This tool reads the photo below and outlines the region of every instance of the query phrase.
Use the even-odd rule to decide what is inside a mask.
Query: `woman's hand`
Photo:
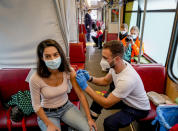
[[[94,127],[95,131],[97,131],[96,123],[92,120],[94,119],[88,119],[88,124],[90,128],[90,131],[94,131],[93,130]]]
[[[52,123],[48,125],[47,130],[48,131],[61,131],[59,128]]]

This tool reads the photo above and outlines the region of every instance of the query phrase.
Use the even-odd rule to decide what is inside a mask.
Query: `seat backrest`
[[[85,25],[83,24],[79,24],[79,33],[83,33],[86,34],[86,32]]]
[[[85,54],[83,48],[83,44],[81,43],[70,43],[70,53],[69,51],[70,61],[72,63],[85,63]]]
[[[83,43],[83,47],[85,50],[86,46],[86,43],[85,34],[81,33],[79,35],[79,42],[82,42]]]
[[[116,33],[108,33],[107,36],[107,41],[116,40],[118,39],[118,34]]]
[[[0,94],[1,100],[5,102],[9,100],[12,97],[10,96],[16,93],[21,90],[22,91],[29,90],[29,85],[25,80],[30,70],[31,69],[0,69]]]
[[[6,102],[10,100],[12,95],[17,93],[18,91],[22,91],[29,90],[29,85],[25,80],[30,70],[31,69],[23,69],[25,68],[19,69],[19,68],[17,69],[0,69],[0,101]],[[69,98],[71,101],[75,101],[79,100],[74,90],[75,89],[72,89],[70,95],[69,93]],[[72,67],[76,70],[78,70],[78,67],[76,65],[72,65]]]
[[[102,42],[106,41],[105,40],[105,33],[106,33],[104,28],[103,35]]]
[[[147,91],[145,92],[154,91],[158,93],[163,93],[165,92],[166,84],[166,72],[165,67],[159,64],[132,64],[132,65],[136,71],[137,71],[141,78],[143,82],[145,90]]]

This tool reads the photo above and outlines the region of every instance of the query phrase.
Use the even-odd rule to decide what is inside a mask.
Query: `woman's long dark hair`
[[[59,68],[57,69],[61,72],[69,72],[71,71],[69,65],[69,64],[66,59],[65,55],[61,47],[56,41],[51,39],[48,39],[43,41],[38,45],[37,50],[37,54],[38,58],[37,65],[37,72],[40,77],[44,77],[46,78],[50,76],[51,74],[48,69],[43,59],[42,59],[43,57],[44,49],[47,47],[53,46],[54,47],[57,49],[61,57],[61,64]]]

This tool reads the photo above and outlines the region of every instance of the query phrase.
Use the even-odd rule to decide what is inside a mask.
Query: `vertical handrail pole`
[[[105,42],[107,42],[107,37],[108,29],[109,17],[109,9],[107,5],[106,7],[106,19],[105,32]]]
[[[119,39],[120,26],[121,14],[121,9],[120,5],[118,5],[119,7],[119,11],[118,24],[118,37]]]
[[[80,5],[81,17],[81,21],[80,26],[82,34],[83,32],[82,19],[83,14],[82,5],[82,0],[80,1]]]
[[[147,4],[147,0],[144,0],[144,12],[143,17],[142,28],[141,33],[140,46],[139,51],[138,62],[136,63],[140,64],[140,59],[142,51],[143,37],[144,28],[145,20],[146,12]]]
[[[79,41],[79,31],[78,18],[79,14],[78,13],[78,9],[79,11],[77,0],[75,0],[76,8],[77,6],[76,11],[76,18],[77,30],[77,44]]]

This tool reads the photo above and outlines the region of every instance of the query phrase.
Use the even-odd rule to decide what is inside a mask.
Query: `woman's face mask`
[[[61,64],[61,57],[58,57],[58,58],[51,60],[44,60],[45,63],[47,67],[54,70],[59,68]]]
[[[133,39],[136,39],[137,37],[137,35],[131,35]]]
[[[127,33],[127,31],[124,30],[124,31],[119,32],[123,35]]]

